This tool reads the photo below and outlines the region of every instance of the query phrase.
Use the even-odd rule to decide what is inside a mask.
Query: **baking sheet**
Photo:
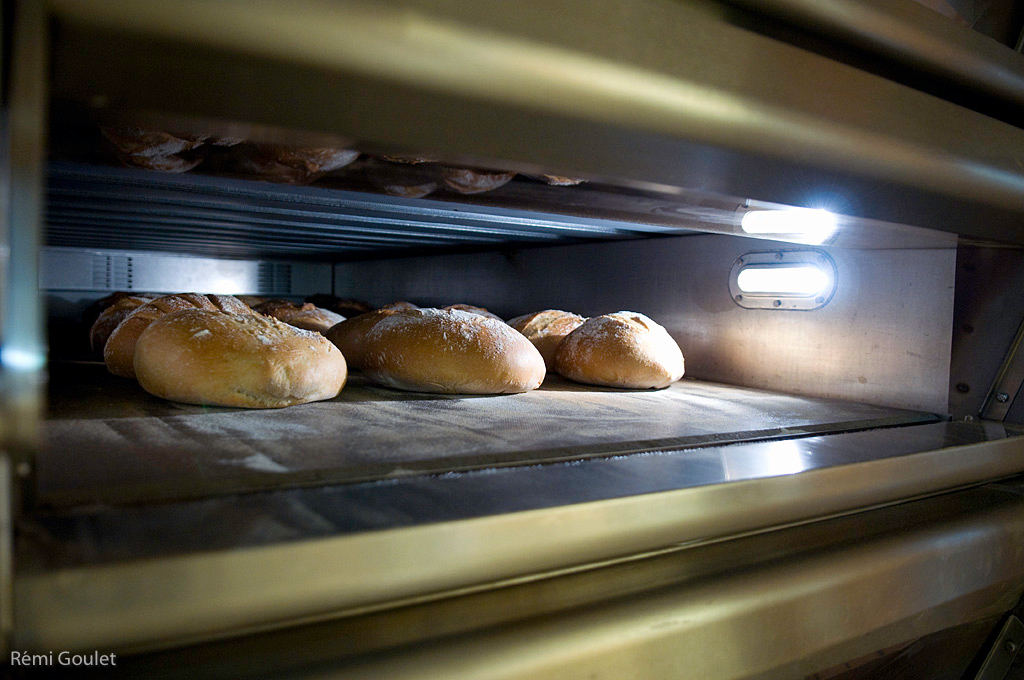
[[[538,390],[521,395],[457,396],[406,393],[373,385],[356,374],[337,399],[276,410],[248,410],[175,404],[147,395],[136,383],[108,375],[101,363],[55,365],[51,370],[49,411],[44,430],[44,446],[37,458],[37,499],[42,505],[63,506],[87,503],[124,503],[189,498],[286,486],[351,482],[500,466],[544,463],[678,447],[847,430],[935,420],[934,415],[825,399],[794,396],[685,379],[664,390],[635,391],[579,385],[553,376]]]

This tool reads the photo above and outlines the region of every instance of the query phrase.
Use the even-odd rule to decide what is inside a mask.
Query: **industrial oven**
[[[273,2],[26,0],[4,4],[0,480],[0,643],[12,678],[88,672],[97,677],[1001,678],[1020,671],[1024,582],[1024,349],[1024,59],[1009,46],[909,0],[663,0],[470,3],[437,0]],[[157,400],[89,355],[82,313],[113,291],[195,291],[303,298],[317,293],[371,301],[483,305],[505,318],[553,307],[588,315],[635,309],[665,325],[685,353],[686,377],[662,391],[585,387],[552,375],[533,393],[487,397],[402,393],[353,374],[339,398],[271,411],[191,406]],[[186,173],[123,166],[102,130],[116,124],[198,139]],[[349,150],[344,167],[285,177],[262,176],[238,161],[238,147]],[[446,167],[505,176],[492,190],[467,194],[442,181]],[[1006,2],[1004,26],[1024,19]]]

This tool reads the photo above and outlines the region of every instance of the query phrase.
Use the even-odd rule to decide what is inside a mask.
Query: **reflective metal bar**
[[[522,2],[481,11],[472,5],[421,0],[369,5],[354,2],[248,3],[139,1],[131,3],[59,0],[53,2],[60,39],[55,45],[55,91],[81,104],[225,122],[244,120],[259,125],[339,135],[371,148],[435,149],[451,158],[493,159],[523,173],[558,167],[562,172],[632,181],[634,185],[684,187],[793,205],[835,201],[838,212],[1006,240],[1024,241],[1024,177],[1017,163],[1024,147],[1023,130],[835,61],[730,25],[701,4],[640,0],[624,13],[618,3],[568,3]],[[111,62],[131,65],[117,70],[97,67]]]

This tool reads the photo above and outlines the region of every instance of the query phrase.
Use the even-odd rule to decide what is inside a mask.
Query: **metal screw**
[[[1009,394],[1001,392],[995,395],[996,401],[1000,403],[1005,403],[1009,401]]]
[[[1007,640],[1004,645],[1006,650],[1011,653],[1016,653],[1018,647],[1018,643],[1013,640]]]
[[[780,300],[775,300],[774,299],[773,304],[776,307],[780,307],[782,303],[781,302]]]
[[[735,300],[737,301],[741,301],[743,298],[744,297],[740,294],[738,294],[735,296]]]
[[[958,383],[956,386],[957,391],[962,393],[966,393],[970,391],[970,387],[967,384],[963,383]]]
[[[820,304],[824,302],[824,298],[819,296],[815,300],[816,303]]]
[[[783,253],[779,252],[777,253],[776,254],[776,259],[780,260],[784,257]]]

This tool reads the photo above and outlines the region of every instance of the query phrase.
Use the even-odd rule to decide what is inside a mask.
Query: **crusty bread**
[[[136,342],[148,325],[157,319],[172,312],[190,309],[198,309],[217,310],[237,314],[251,314],[252,310],[242,302],[231,296],[225,295],[185,293],[160,297],[140,306],[119,324],[111,334],[104,347],[104,360],[109,371],[115,375],[128,378],[135,377],[134,368],[134,355]]]
[[[681,378],[684,372],[684,362],[681,350],[665,329],[644,315],[632,312],[622,311],[590,318],[564,338],[555,351],[555,364],[557,372],[573,381],[604,386],[631,388],[658,388],[665,387]]]
[[[382,319],[396,312],[396,310],[388,309],[379,309],[350,318],[328,329],[324,334],[330,341],[336,345],[345,357],[350,369],[362,369],[365,363],[366,343],[365,339],[368,331]]]
[[[445,167],[441,169],[442,180],[448,188],[462,194],[473,194],[486,192],[499,188],[513,179],[516,173],[510,172]]]
[[[449,311],[454,310],[459,310],[488,317],[500,321],[504,321],[503,319],[485,308],[475,306],[466,304],[454,304],[442,308]]]
[[[90,329],[90,347],[95,354],[102,356],[106,342],[118,325],[136,309],[156,297],[144,294],[139,296],[129,295],[120,298],[111,305],[105,308],[96,318]]]
[[[140,385],[151,394],[177,402],[252,408],[276,408],[332,398],[338,395],[348,378],[345,359],[337,348],[318,333],[299,329],[266,316],[255,314],[236,314],[192,308],[167,314],[147,326],[138,339],[133,366]]]
[[[516,317],[508,321],[509,325],[521,333],[534,344],[544,359],[548,372],[555,371],[555,361],[554,356],[557,347],[566,336],[578,327],[585,321],[584,317],[566,311],[549,309],[543,311]]]
[[[528,340],[505,323],[487,317],[458,310],[419,309],[397,311],[378,320],[365,335],[364,373],[371,379],[387,386],[410,391],[442,393],[491,394],[525,392],[539,387],[545,376],[543,359]]]
[[[296,327],[321,333],[325,333],[331,327],[344,321],[345,317],[329,310],[320,308],[310,303],[293,303],[288,300],[267,300],[254,308],[257,312],[270,316]]]

